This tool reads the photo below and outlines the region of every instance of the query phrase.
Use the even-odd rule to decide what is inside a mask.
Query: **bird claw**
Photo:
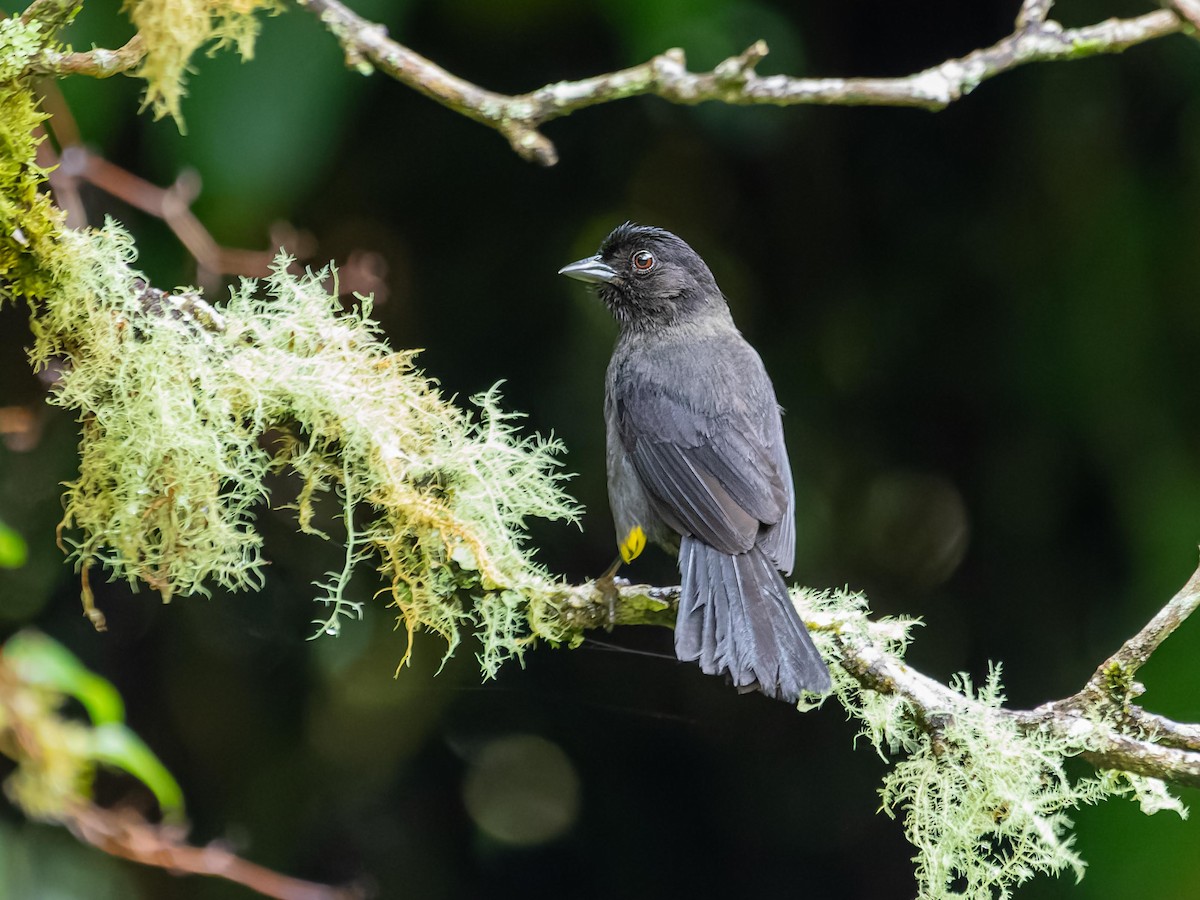
[[[611,632],[617,623],[617,608],[619,596],[616,574],[623,562],[619,555],[617,558],[595,582],[596,588],[604,598],[607,608],[607,619],[605,625],[606,631]]]
[[[605,630],[611,632],[616,624],[617,612],[617,603],[619,599],[619,592],[613,573],[606,573],[594,582],[597,589],[603,598],[607,609],[605,625]]]

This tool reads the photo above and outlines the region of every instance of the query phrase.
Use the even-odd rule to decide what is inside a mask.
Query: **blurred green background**
[[[613,556],[603,472],[602,374],[616,330],[596,300],[554,273],[626,218],[667,227],[687,239],[709,263],[774,378],[785,416],[798,490],[798,581],[866,589],[877,612],[923,616],[910,662],[939,679],[1003,660],[1010,702],[1027,707],[1071,693],[1190,576],[1200,540],[1200,252],[1200,45],[1180,35],[1113,57],[1026,67],[989,82],[949,110],[678,108],[650,98],[605,105],[548,125],[562,162],[548,171],[520,161],[497,135],[386,79],[347,73],[335,42],[312,16],[296,10],[266,21],[255,61],[198,58],[184,110],[189,134],[137,114],[139,85],[128,78],[60,84],[87,145],[159,185],[194,167],[204,183],[195,211],[222,244],[261,249],[280,219],[314,236],[313,264],[367,250],[386,260],[388,291],[376,310],[396,347],[423,347],[423,367],[460,397],[504,379],[507,403],[567,442],[572,491],[588,508],[582,527],[535,525],[541,560],[573,580],[597,575]],[[366,882],[382,897],[704,897],[911,898],[914,884],[900,825],[876,813],[883,763],[867,749],[851,750],[853,728],[835,707],[805,716],[674,663],[667,630],[617,631],[572,652],[541,649],[484,686],[467,647],[435,677],[441,646],[420,640],[414,666],[391,679],[405,642],[378,602],[339,638],[308,643],[311,580],[336,564],[337,548],[295,537],[286,511],[261,511],[272,566],[262,594],[174,601],[109,585],[97,592],[111,628],[98,636],[80,615],[77,584],[54,544],[60,482],[73,476],[76,430],[24,364],[25,310],[0,309],[0,407],[33,409],[32,424],[0,447],[0,522],[20,535],[0,572],[0,627],[5,635],[34,622],[122,689],[132,724],[182,781],[197,841],[224,840],[251,859],[309,879]],[[700,70],[764,37],[772,48],[762,73],[902,75],[1007,35],[1018,4],[880,0],[798,4],[784,0],[508,0],[352,0],[355,9],[455,73],[503,92],[604,72],[680,45]],[[1076,815],[1078,848],[1090,865],[1085,881],[1038,879],[1019,898],[1200,897],[1200,825],[1114,801]],[[239,898],[245,890],[120,864],[7,810],[0,814],[0,898]],[[1143,671],[1149,709],[1200,722],[1200,623],[1190,622]],[[137,235],[143,267],[162,288],[195,281],[195,265],[164,225],[92,189],[84,192],[91,221],[113,214]],[[114,0],[89,0],[71,36],[77,46],[115,46],[130,34]],[[1150,10],[1152,4],[1061,2],[1055,12],[1068,25]],[[628,574],[673,584],[672,560],[653,552]],[[107,802],[138,789],[115,776],[98,785]],[[361,577],[355,586],[366,601],[378,586]]]

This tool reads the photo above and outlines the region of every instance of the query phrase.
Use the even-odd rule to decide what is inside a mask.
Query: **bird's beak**
[[[611,283],[618,277],[618,273],[597,255],[571,263],[559,270],[558,274],[589,283]]]

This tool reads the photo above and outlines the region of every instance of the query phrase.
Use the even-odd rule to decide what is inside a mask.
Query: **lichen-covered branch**
[[[21,15],[0,21],[0,28],[10,31],[7,42],[0,33],[0,67],[21,65],[15,74],[56,76],[79,75],[101,78],[127,72],[146,80],[143,108],[151,108],[156,118],[169,114],[183,127],[180,105],[192,56],[203,46],[218,48],[232,44],[243,58],[251,58],[258,29],[257,11],[278,12],[277,0],[139,0],[124,5],[138,33],[119,49],[96,48],[78,52],[58,45],[58,32],[74,18],[81,4],[80,0],[34,0]],[[28,50],[13,38],[27,44],[31,37],[37,43],[36,53],[12,54],[12,49]]]
[[[991,45],[902,77],[830,77],[760,76],[755,69],[769,50],[763,39],[707,72],[689,72],[683,49],[670,49],[643,64],[585,79],[553,83],[524,94],[509,95],[489,90],[455,75],[389,36],[383,26],[362,18],[339,0],[294,0],[316,14],[342,45],[348,64],[364,73],[377,69],[451,109],[499,131],[522,157],[548,166],[557,162],[557,150],[540,129],[545,123],[588,107],[629,97],[651,95],[682,105],[713,101],[734,105],[855,105],[894,106],[938,110],[965,96],[986,80],[1031,62],[1064,60],[1117,52],[1193,27],[1200,0],[1175,0],[1171,7],[1128,18],[1113,18],[1077,28],[1066,28],[1049,16],[1053,0],[1025,0],[1010,34]],[[204,42],[235,43],[244,57],[250,55],[258,25],[251,13],[256,8],[274,9],[276,0],[258,0],[247,5],[218,4],[193,10],[187,16],[169,3],[140,3],[133,8],[139,33],[121,48],[70,52],[48,45],[30,58],[25,71],[31,74],[108,76],[129,71],[148,80],[146,103],[159,115],[169,114],[182,122],[179,107],[188,60]],[[23,23],[38,25],[48,38],[74,14],[77,4],[59,0],[36,0],[20,17]]]
[[[1200,753],[1200,724],[1178,723],[1159,715],[1147,711],[1138,706],[1129,704],[1122,711],[1123,718],[1135,729],[1141,733],[1153,735],[1155,742],[1161,745]]]
[[[1175,722],[1128,703],[1115,713],[1109,706],[1105,694],[1092,689],[1097,677],[1103,680],[1115,665],[1130,676],[1147,661],[1160,644],[1200,605],[1200,569],[1143,629],[1106,662],[1080,694],[1028,711],[997,708],[989,715],[1008,719],[1025,731],[1048,730],[1081,745],[1083,757],[1097,766],[1165,780],[1183,786],[1200,787],[1200,725]],[[809,630],[826,636],[837,652],[841,667],[865,690],[901,699],[926,730],[931,730],[962,706],[963,694],[915,670],[889,649],[877,630],[848,629],[845,615],[809,611],[806,617]],[[670,624],[678,597],[678,587],[651,587],[618,580],[616,614],[618,624]],[[607,595],[591,583],[563,593],[563,618],[581,629],[606,623],[609,608]],[[892,624],[882,623],[883,635],[891,635]],[[801,604],[815,596],[810,592],[801,592]]]
[[[992,45],[907,76],[891,78],[807,78],[757,75],[756,67],[769,50],[761,40],[707,72],[689,72],[683,50],[673,48],[641,65],[577,81],[553,83],[525,94],[507,95],[484,89],[449,72],[409,48],[389,38],[384,27],[363,19],[338,0],[295,0],[316,14],[342,44],[348,63],[364,73],[376,68],[453,110],[500,131],[520,156],[547,166],[557,162],[556,148],[539,130],[547,122],[588,107],[633,96],[653,95],[681,105],[712,101],[738,105],[790,105],[807,104],[896,106],[938,110],[966,95],[984,81],[1024,64],[1112,53],[1181,31],[1185,22],[1175,10],[1162,9],[1131,18],[1107,20],[1083,27],[1066,28],[1049,17],[1052,0],[1029,0],[1022,6],[1013,32]]]
[[[56,29],[70,22],[79,10],[82,0],[34,0],[19,17],[24,24],[36,22],[41,23],[51,29]]]
[[[943,685],[903,662],[912,620],[872,619],[863,597],[845,591],[823,592],[800,589],[794,596],[816,644],[832,668],[834,699],[862,726],[860,732],[891,765],[880,789],[884,813],[903,820],[906,836],[914,844],[918,900],[992,900],[1039,872],[1051,874],[1070,869],[1080,878],[1086,865],[1074,849],[1069,812],[1114,796],[1132,796],[1147,814],[1169,809],[1186,816],[1186,810],[1163,783],[1200,788],[1200,725],[1177,723],[1127,702],[1131,692],[1098,694],[1085,688],[1075,695],[1030,711],[1005,708],[998,666],[993,666],[979,688],[964,674]],[[560,636],[608,622],[612,596],[592,583],[563,589],[545,602],[542,616],[559,624]],[[1124,673],[1135,671],[1193,608],[1199,572],[1147,627],[1115,656]],[[679,588],[654,588],[617,581],[614,621],[629,624],[670,624]],[[1081,776],[1067,772],[1067,761],[1078,756],[1093,765],[1095,774]]]

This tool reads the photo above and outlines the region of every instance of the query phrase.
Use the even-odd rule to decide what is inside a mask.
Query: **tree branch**
[[[1147,624],[1142,630],[1128,640],[1096,670],[1082,692],[1092,698],[1112,696],[1115,688],[1121,689],[1123,701],[1128,696],[1137,696],[1142,692],[1139,686],[1132,682],[1132,678],[1168,636],[1176,630],[1200,605],[1200,569],[1187,583]]]
[[[367,74],[373,67],[453,110],[501,132],[521,157],[548,166],[558,161],[555,147],[539,130],[544,123],[587,107],[633,96],[652,95],[683,105],[713,100],[736,105],[790,105],[807,104],[895,106],[939,110],[967,94],[984,81],[1024,64],[1112,53],[1183,30],[1184,22],[1175,10],[1164,9],[1127,19],[1110,19],[1088,26],[1068,29],[1048,17],[1053,0],[1024,0],[1012,33],[992,45],[908,76],[892,78],[800,78],[781,75],[760,77],[754,69],[769,50],[763,40],[705,73],[688,72],[683,50],[672,49],[638,66],[577,81],[551,84],[525,94],[507,95],[484,89],[449,72],[405,46],[388,38],[385,27],[363,19],[338,0],[295,0],[316,14],[342,45],[348,64]]]
[[[26,24],[36,21],[48,26],[48,30],[55,30],[70,22],[76,14],[83,0],[34,0],[19,17],[21,21]]]
[[[1171,5],[1175,11],[1188,21],[1193,28],[1200,29],[1200,0],[1172,0]]]
[[[190,208],[201,192],[200,178],[193,170],[183,170],[170,186],[162,188],[90,151],[83,143],[72,112],[54,81],[41,85],[42,105],[50,115],[46,125],[59,149],[56,153],[51,141],[39,142],[37,163],[46,170],[55,202],[67,212],[67,225],[76,229],[89,224],[79,185],[88,184],[164,222],[197,263],[196,281],[205,289],[219,289],[225,276],[264,277],[280,251],[285,249],[297,259],[296,272],[316,251],[316,242],[309,233],[298,231],[285,221],[272,224],[269,245],[276,249],[260,251],[224,246],[218,243]],[[329,279],[341,296],[371,295],[377,305],[388,301],[387,264],[379,253],[355,248],[339,266],[337,279]]]
[[[184,841],[181,829],[168,826],[151,824],[130,810],[111,810],[88,804],[78,806],[70,811],[66,824],[77,838],[108,854],[146,865],[162,868],[174,874],[211,876],[241,885],[261,895],[279,900],[360,900],[368,895],[359,887],[333,887],[288,876],[242,858],[229,849],[214,843],[203,847],[191,846]]]
[[[1016,30],[1021,31],[1034,27],[1046,21],[1055,0],[1023,0],[1016,21]]]
[[[82,75],[98,78],[105,78],[134,69],[144,59],[146,52],[141,36],[136,34],[126,44],[115,50],[100,48],[79,52],[65,52],[49,47],[42,50],[32,61],[30,69],[32,74],[55,76]]]
[[[1023,731],[1049,730],[1089,747],[1081,756],[1098,769],[1110,769],[1161,779],[1181,786],[1200,787],[1200,725],[1179,723],[1129,704],[1114,711],[1108,690],[1100,694],[1092,683],[1100,676],[1108,686],[1113,665],[1131,675],[1200,603],[1200,569],[1180,592],[1133,638],[1126,642],[1077,695],[1030,710],[994,709],[988,715],[1011,720]],[[805,620],[810,630],[829,633],[840,656],[840,664],[863,689],[903,699],[924,731],[932,736],[969,701],[963,694],[919,672],[883,648],[890,622],[870,623],[867,638],[837,617],[809,614]],[[618,578],[615,624],[672,624],[680,588],[660,588],[633,584]],[[593,583],[565,590],[558,605],[564,620],[581,631],[608,622],[609,598]]]

